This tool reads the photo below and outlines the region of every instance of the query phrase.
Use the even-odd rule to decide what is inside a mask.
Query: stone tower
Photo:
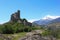
[[[20,10],[17,11],[17,15],[20,19]]]
[[[29,22],[25,19],[21,19],[20,16],[20,10],[18,10],[18,11],[12,14],[11,17],[10,22],[13,23],[17,22],[23,24],[27,26],[31,26],[33,24]]]
[[[11,21],[15,21],[20,20],[20,10],[18,10],[18,11],[12,14],[11,17]]]

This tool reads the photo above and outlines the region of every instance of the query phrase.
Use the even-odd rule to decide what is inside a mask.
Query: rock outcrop
[[[18,9],[18,11],[11,15],[11,20],[9,21],[13,21],[11,22],[16,21],[20,20],[20,11]]]
[[[19,40],[55,40],[57,39],[51,36],[45,37],[43,37],[39,32],[39,30],[35,30],[35,31],[27,33],[25,37],[20,38]]]
[[[21,19],[20,16],[20,10],[18,10],[18,11],[14,13],[11,15],[11,19],[10,22],[16,22],[21,23],[28,26],[32,26],[32,23],[29,22],[25,19]]]

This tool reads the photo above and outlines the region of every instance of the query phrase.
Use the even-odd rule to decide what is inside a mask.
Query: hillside
[[[50,18],[46,19],[38,20],[33,22],[33,24],[40,25],[47,25],[51,24],[52,25],[56,23],[58,25],[60,25],[60,17],[59,17],[55,19],[50,19],[52,18],[48,19]]]
[[[60,18],[54,19],[55,20],[49,19],[47,19],[36,21],[36,24],[34,21],[34,24],[27,21],[25,18],[23,20],[20,16],[20,11],[18,9],[18,11],[12,14],[10,20],[9,21],[5,23],[0,25],[0,40],[52,40],[50,39],[55,40],[60,39],[60,22]],[[56,28],[59,28],[59,29],[56,30]],[[41,23],[40,24],[40,25],[37,24]],[[46,28],[43,27],[47,26],[46,27]],[[53,29],[55,30],[50,30]],[[50,24],[50,22],[51,22],[51,23]],[[48,25],[48,23],[49,23],[49,24]],[[40,26],[41,25],[43,26]]]

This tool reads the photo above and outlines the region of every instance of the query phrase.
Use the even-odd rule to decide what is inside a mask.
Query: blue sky
[[[53,16],[60,16],[60,0],[0,0],[0,23],[3,23],[9,21],[11,16],[10,15],[18,10],[22,11],[21,12],[21,18],[26,18],[26,19],[31,21],[34,20],[40,19],[43,18],[43,17],[48,15]]]

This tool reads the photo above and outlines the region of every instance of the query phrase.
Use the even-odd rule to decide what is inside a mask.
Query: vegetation
[[[28,32],[18,32],[20,33],[10,34],[4,34],[5,37],[9,37],[8,36],[12,39],[10,40],[17,40],[22,37],[26,36],[26,33]]]
[[[31,27],[27,26],[22,25],[24,24],[17,23],[13,24],[13,25],[9,23],[2,25],[0,25],[0,33],[7,34],[12,34],[20,32],[27,32],[31,31]]]
[[[45,30],[42,34],[44,36],[52,36],[56,38],[60,38],[60,29],[54,30],[49,30],[51,29],[47,30],[49,29]]]
[[[3,40],[1,37],[0,40]]]
[[[40,27],[36,27],[26,26],[22,24],[18,23],[12,23],[14,24],[8,23],[4,23],[6,24],[0,25],[0,33],[7,34],[12,34],[22,32],[29,32],[33,30],[42,29],[44,28]]]
[[[16,40],[20,37],[25,36],[26,32],[29,32],[33,30],[40,30],[41,29],[45,31],[42,33],[42,36],[52,36],[56,38],[60,38],[60,29],[55,30],[51,30],[51,28],[46,29],[46,30],[42,27],[36,27],[26,26],[22,24],[18,23],[6,23],[2,25],[0,25],[0,33],[7,34],[11,35],[10,34],[14,35],[12,34],[17,35],[19,36],[14,37],[13,40]]]
[[[11,40],[17,40],[21,37],[25,36],[27,31],[28,32],[29,32],[33,30],[38,30],[39,28],[39,30],[43,28],[39,27],[36,27],[26,26],[22,24],[18,23],[6,23],[2,25],[0,25],[0,33],[4,34],[5,37],[9,37],[8,36],[14,38]],[[13,36],[14,37],[12,37],[12,36]],[[1,38],[1,40],[2,40],[2,39]]]

